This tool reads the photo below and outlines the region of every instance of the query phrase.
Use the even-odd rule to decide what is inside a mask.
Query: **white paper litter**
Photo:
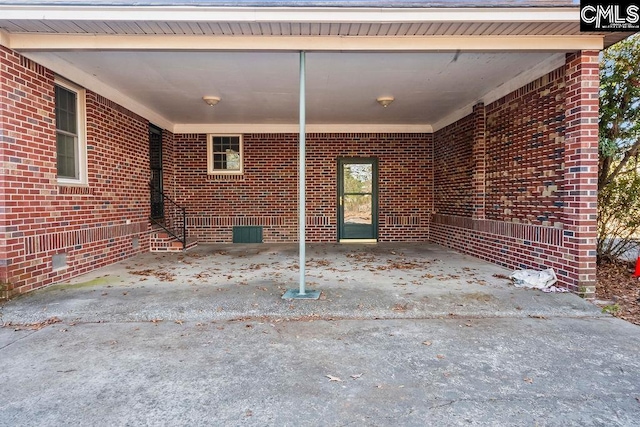
[[[548,288],[542,289],[543,292],[548,293],[565,293],[569,292],[569,290],[565,288],[561,288],[556,286],[551,286]]]
[[[542,290],[546,292],[564,292],[554,285],[557,281],[556,274],[552,268],[549,268],[541,271],[530,269],[526,269],[514,271],[510,276],[513,280],[516,287],[522,287]]]

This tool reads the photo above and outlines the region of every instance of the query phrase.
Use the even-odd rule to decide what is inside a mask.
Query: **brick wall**
[[[432,241],[512,269],[529,268],[537,269],[554,268],[561,285],[588,297],[593,296],[595,275],[595,227],[596,211],[598,70],[597,51],[568,56],[566,65],[538,79],[451,125],[434,134],[434,155],[436,194],[435,212],[429,233]],[[467,187],[476,186],[476,195],[486,194],[483,208],[476,197],[476,210],[460,206],[473,198],[467,190],[457,194],[438,195],[438,187],[444,188],[453,193],[457,191],[446,181]],[[486,127],[478,126],[479,111],[486,117]],[[447,171],[445,167],[452,155],[459,157]],[[484,188],[475,179],[485,175]],[[478,157],[478,153],[485,153],[484,163]],[[471,165],[471,172],[459,164]]]
[[[563,209],[562,185],[565,130],[565,69],[563,67],[486,106],[486,217],[490,219],[544,225],[553,225],[561,220]]]
[[[440,214],[463,216],[471,216],[473,211],[473,185],[474,161],[473,157],[474,137],[474,116],[470,115],[434,133],[434,211]]]
[[[4,200],[0,215],[0,275],[0,280],[8,284],[11,293],[19,293],[64,280],[148,249],[148,229],[149,199],[148,122],[102,97],[87,90],[87,152],[89,185],[85,187],[58,186],[56,176],[54,77],[52,72],[7,49],[0,47],[0,95],[2,107],[0,114],[0,196]],[[53,270],[52,256],[66,259],[66,267]]]
[[[189,234],[207,242],[231,242],[233,225],[264,225],[264,242],[292,242],[297,240],[298,134],[244,134],[245,168],[243,176],[229,178],[207,175],[206,150],[206,136],[198,134],[176,134],[174,138],[177,149],[175,156],[176,174],[176,198],[189,209]],[[307,140],[307,239],[313,242],[328,242],[337,240],[337,158],[342,157],[377,157],[379,161],[379,241],[423,241],[428,239],[429,219],[432,202],[432,139],[430,134],[308,134]]]

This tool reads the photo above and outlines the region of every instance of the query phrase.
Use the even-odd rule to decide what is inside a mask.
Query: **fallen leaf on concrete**
[[[403,312],[408,310],[409,308],[409,303],[402,304],[398,303],[396,303],[392,308],[393,311]]]
[[[49,325],[60,323],[62,320],[56,317],[52,317],[41,322],[24,324],[15,324],[10,322],[2,324],[2,327],[10,327],[14,328],[14,331],[27,330],[39,330]]]
[[[134,275],[149,276],[154,276],[161,281],[175,281],[175,274],[168,272],[146,269],[147,270],[130,271],[129,273]]]
[[[441,360],[445,358],[445,356],[441,354],[439,354],[435,356],[437,357],[437,358]]]
[[[158,323],[164,320],[160,318],[155,318],[150,320],[152,323]]]
[[[330,375],[325,375],[328,379],[329,377],[329,382],[342,382],[342,380],[338,377],[337,377]]]
[[[352,375],[350,377],[355,380],[359,378],[364,374],[362,373],[358,374]]]
[[[524,381],[530,384],[533,383],[533,379],[528,377],[526,377],[525,376]]]
[[[433,343],[429,341],[425,341],[421,343],[426,346],[431,346],[432,344]]]
[[[180,325],[184,324],[183,323],[183,320],[179,319],[178,319],[173,322]]]
[[[149,276],[154,274],[154,270],[150,269],[145,269],[147,270],[141,270],[131,271],[128,273],[132,274],[137,275]]]

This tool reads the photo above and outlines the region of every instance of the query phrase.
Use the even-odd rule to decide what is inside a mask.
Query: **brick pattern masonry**
[[[260,225],[264,227],[263,237],[265,242],[297,242],[297,217],[298,179],[297,174],[298,134],[244,134],[245,165],[243,177],[207,176],[206,149],[206,135],[190,134],[176,134],[175,145],[181,149],[175,155],[176,184],[174,193],[178,203],[186,206],[189,213],[190,235],[207,242],[231,242],[233,225]],[[427,241],[432,201],[432,136],[428,134],[308,134],[307,139],[307,237],[310,242],[331,242],[337,240],[337,163],[339,157],[376,157],[379,161],[379,241]]]
[[[560,284],[586,297],[593,297],[595,292],[595,266],[598,88],[598,52],[583,52],[578,55],[568,55],[566,65],[540,78],[483,108],[476,109],[473,114],[437,132],[434,137],[434,156],[436,193],[435,214],[430,229],[430,240],[509,268],[556,269]],[[484,175],[484,206],[478,202],[478,183],[474,181],[478,168]],[[447,194],[438,194],[437,187],[447,188],[449,181],[469,191],[455,193],[449,186]],[[486,151],[485,164],[473,158],[474,153]],[[479,114],[486,114],[486,127],[476,125]],[[469,206],[471,200],[475,200],[476,211],[472,212]],[[451,158],[455,158],[450,168],[445,167]]]
[[[7,49],[0,47],[0,99],[2,106],[0,128],[0,196],[3,200],[0,215],[0,280],[11,294],[25,292],[35,288],[62,281],[144,251],[148,250],[149,173],[147,121],[94,93],[86,91],[87,125],[88,187],[62,187],[57,184],[56,172],[54,78],[52,72]],[[53,266],[53,255],[61,255],[67,266]]]

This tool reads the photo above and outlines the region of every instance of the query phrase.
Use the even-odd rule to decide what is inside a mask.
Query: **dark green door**
[[[378,176],[378,164],[376,158],[340,158],[338,162],[338,240],[359,239],[373,240],[377,239],[378,227],[378,217],[377,206],[378,190],[377,186]]]

